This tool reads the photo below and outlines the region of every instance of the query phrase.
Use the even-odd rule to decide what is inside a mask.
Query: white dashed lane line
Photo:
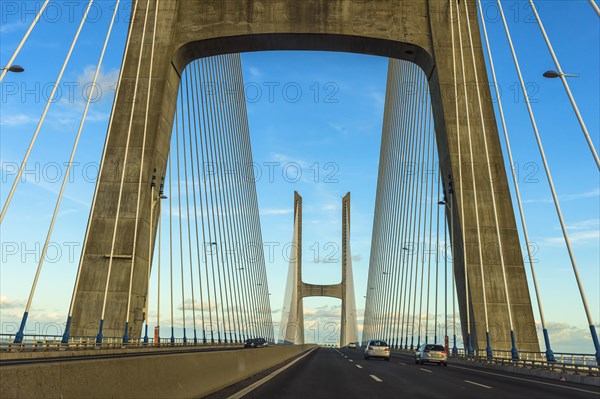
[[[401,365],[405,366],[408,364],[401,362],[397,362]]]
[[[374,379],[374,380],[378,382],[382,382],[382,380],[376,376],[374,375],[370,375],[370,377]]]
[[[430,373],[432,373],[432,371],[431,370],[423,369],[425,368],[420,368],[420,370]]]
[[[467,380],[463,380],[467,383],[482,387],[488,389],[492,389],[492,387],[485,385],[474,382]]]
[[[362,366],[357,364],[356,366],[357,368],[362,369]]]
[[[349,359],[349,362],[353,362],[353,360],[351,359]]]

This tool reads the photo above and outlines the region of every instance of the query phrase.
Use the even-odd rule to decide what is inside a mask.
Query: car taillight
[[[446,351],[442,351],[441,354],[446,355],[447,355],[447,352]]]
[[[387,347],[383,349],[385,350],[383,351],[388,351],[389,353],[390,349],[391,348]]]
[[[424,350],[424,353],[428,353],[431,351],[429,350]]]
[[[366,349],[370,351],[373,350],[371,346],[370,346]]]

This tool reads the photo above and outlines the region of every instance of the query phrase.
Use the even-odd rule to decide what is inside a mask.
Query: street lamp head
[[[439,201],[438,204],[439,205],[446,205],[447,204],[445,200],[441,200],[443,201]]]
[[[6,70],[10,72],[19,73],[24,72],[24,68],[21,66],[16,64],[9,67],[1,68],[0,69],[1,70]]]
[[[543,77],[548,78],[555,78],[563,76],[566,77],[578,77],[579,75],[574,74],[570,74],[560,73],[553,70],[549,70],[543,73]]]
[[[161,199],[165,199],[169,198],[165,195],[163,194],[159,196],[159,199],[163,200]]]
[[[549,70],[543,73],[543,77],[550,78],[556,78],[560,76],[561,75],[557,72],[552,70]]]

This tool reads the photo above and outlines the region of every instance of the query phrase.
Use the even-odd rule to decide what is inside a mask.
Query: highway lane
[[[316,350],[283,372],[247,394],[244,398],[374,398],[522,398],[562,399],[567,398],[600,398],[600,388],[596,387],[502,373],[450,364],[446,367],[434,365],[416,365],[410,356],[394,354],[389,362],[378,359],[364,360],[361,350],[321,348]]]

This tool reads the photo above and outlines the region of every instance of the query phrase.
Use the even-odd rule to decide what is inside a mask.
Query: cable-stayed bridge
[[[23,296],[23,312],[14,330],[2,330],[2,391],[8,396],[198,396],[211,393],[298,356],[289,368],[312,364],[306,378],[313,384],[328,385],[327,374],[318,368],[357,367],[339,372],[351,381],[381,384],[372,396],[389,397],[395,386],[394,374],[361,360],[356,351],[337,353],[304,345],[303,296],[324,295],[342,299],[340,346],[378,339],[387,341],[397,368],[412,362],[412,352],[424,343],[443,344],[455,366],[447,381],[493,390],[493,381],[471,381],[482,366],[534,370],[580,382],[597,383],[600,352],[596,323],[598,285],[583,278],[552,172],[561,167],[549,162],[519,55],[527,47],[513,38],[502,1],[263,1],[111,1],[103,38],[94,44],[98,59],[90,74],[90,87],[70,149],[60,189],[48,198],[54,208],[47,224],[18,227],[44,236],[28,290]],[[342,202],[342,282],[335,285],[302,282],[302,200],[295,194],[292,247],[297,253],[291,259],[281,323],[274,328],[263,241],[240,53],[269,50],[314,50],[358,53],[389,58],[387,83],[368,275],[357,276],[351,267],[349,195]],[[537,275],[511,142],[517,133],[510,131],[500,93],[485,12],[491,4],[497,12],[516,71],[517,83],[541,162],[542,180],[549,190],[570,272],[578,290],[571,309],[585,315],[588,344],[596,353],[562,353],[553,348],[552,334],[544,315],[544,299]],[[58,335],[31,333],[27,325],[36,319],[33,304],[52,291],[45,277],[54,230],[61,225],[60,211],[90,115],[98,79],[119,17],[131,13],[93,197],[74,276],[64,276],[60,290],[69,290],[71,299]],[[82,2],[82,14],[70,22],[76,27],[59,71],[40,110],[27,147],[2,190],[2,240],[12,235],[14,213],[33,158],[44,144],[44,129],[69,66],[76,61],[82,31],[100,27],[90,23],[98,2]],[[600,164],[594,142],[598,135],[587,126],[533,0],[526,3],[555,64],[545,75],[561,79],[570,107],[559,112],[576,119],[591,173],[597,174]],[[27,66],[19,67],[21,54],[58,4],[41,1],[0,77],[6,91],[12,75],[27,80]],[[363,324],[358,328],[353,281],[367,280]],[[594,388],[551,386],[546,396],[594,395]],[[143,370],[128,384],[110,386],[95,378],[100,371],[110,380],[131,370]],[[261,352],[242,351],[244,340],[262,336],[272,345]],[[60,384],[50,383],[56,377],[44,363],[61,361]],[[30,367],[39,380],[28,384],[21,371]],[[434,392],[438,387],[419,374],[413,377]],[[600,17],[596,2],[589,0],[586,11]],[[86,387],[71,380],[78,375],[93,382]],[[19,9],[19,4],[3,5],[5,14]],[[16,266],[3,260],[2,275]],[[353,392],[360,397],[368,394],[357,385]],[[424,394],[405,387],[407,395]],[[271,389],[288,392],[274,382]],[[239,391],[265,388],[249,385]],[[109,367],[97,362],[103,356]]]

